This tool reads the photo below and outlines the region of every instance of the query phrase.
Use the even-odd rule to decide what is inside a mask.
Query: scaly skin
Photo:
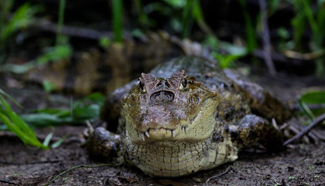
[[[258,101],[249,103],[238,87],[212,62],[198,58],[184,57],[172,61],[156,68],[149,74],[142,74],[138,83],[132,87],[128,85],[124,94],[117,90],[118,95],[125,95],[122,101],[122,106],[115,108],[121,108],[118,131],[121,136],[119,141],[118,160],[138,167],[145,173],[152,176],[167,177],[174,177],[186,175],[202,170],[210,169],[219,165],[236,160],[238,151],[244,147],[259,142],[271,150],[281,150],[282,136],[267,120],[251,113],[250,107],[260,103]],[[109,151],[115,152],[116,146],[110,139],[116,134],[106,131],[93,134],[89,139],[89,149],[108,158],[113,155]],[[275,114],[266,113],[273,118]],[[110,111],[103,110],[102,115]],[[111,143],[102,143],[108,139]],[[105,131],[102,127],[96,130]],[[100,152],[105,148],[105,153]],[[284,111],[284,106],[280,105]],[[107,106],[103,108],[111,108]]]

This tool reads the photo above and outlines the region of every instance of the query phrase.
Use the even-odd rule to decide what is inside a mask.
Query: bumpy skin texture
[[[242,86],[232,83],[236,80],[231,80],[219,69],[215,63],[196,57],[181,57],[157,67],[148,74],[140,74],[139,83],[132,82],[124,88],[117,90],[114,94],[115,98],[123,96],[118,130],[121,136],[118,142],[120,148],[118,152],[119,160],[138,167],[145,173],[152,176],[167,177],[174,177],[186,175],[202,170],[210,169],[219,165],[236,160],[238,151],[244,147],[259,142],[271,150],[281,150],[282,135],[267,121],[275,117],[279,123],[288,118],[290,114],[283,105],[262,89],[259,93],[259,98],[251,98],[247,92],[252,92],[251,86]],[[104,157],[112,157],[107,151],[115,151],[111,142],[106,146],[104,142],[107,136],[101,135],[102,140],[98,140],[98,135],[94,134],[90,138],[92,150],[100,154],[101,149],[105,149]],[[278,115],[278,111],[265,113],[264,118],[251,113],[251,108],[257,108],[263,105],[268,108],[273,108],[273,103],[286,114]],[[102,114],[108,114],[109,110],[103,109]],[[262,99],[264,95],[268,100]],[[115,134],[109,133],[109,137]],[[103,108],[111,108],[107,106]]]

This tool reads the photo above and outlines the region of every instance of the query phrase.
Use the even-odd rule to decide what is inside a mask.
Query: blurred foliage
[[[63,35],[62,34],[61,32],[64,21],[64,16],[66,0],[60,0],[59,8],[58,13],[59,16],[58,19],[57,29],[56,42],[55,46],[51,47],[44,48],[43,50],[43,54],[38,57],[37,57],[35,65],[36,66],[50,62],[57,62],[63,60],[69,59],[72,55],[73,50],[70,44],[69,43],[69,38]]]
[[[245,0],[238,0],[241,6],[242,6],[244,18],[245,19],[246,33],[246,43],[247,41],[246,47],[248,52],[251,52],[257,48],[257,42],[256,33],[254,28],[252,19],[248,12],[247,5]]]
[[[63,109],[49,108],[37,110],[29,114],[21,115],[21,117],[25,122],[34,127],[38,127],[55,126],[65,124],[69,124],[84,123],[86,120],[93,121],[94,119],[99,117],[100,109],[103,104],[105,100],[104,96],[98,93],[93,93],[85,98],[76,102],[72,103],[70,109]]]
[[[121,0],[112,0],[112,11],[113,25],[114,41],[117,42],[121,43],[123,40],[123,1]]]
[[[310,51],[318,51],[324,49],[324,43],[325,31],[324,33],[325,25],[325,0],[317,0],[316,7],[314,2],[309,0],[289,0],[294,6],[295,11],[296,15],[292,20],[292,24],[294,29],[294,38],[296,50],[303,51],[302,44],[302,39],[303,34],[307,31],[307,26],[308,24],[312,31],[311,38],[311,42]],[[324,76],[325,69],[324,62],[324,57],[316,59],[316,74],[319,76]]]
[[[65,45],[61,44],[63,45],[57,45],[53,47],[48,47],[43,49],[44,54],[43,54],[36,59],[37,65],[47,63],[51,61],[54,62],[59,61],[63,59],[69,59],[72,54],[72,50],[71,46],[67,44]]]
[[[39,56],[34,60],[27,63],[22,64],[18,65],[16,64],[5,64],[1,66],[1,71],[11,72],[17,74],[23,74],[27,72],[31,69],[36,67],[42,64],[45,64],[49,62],[55,62],[60,61],[64,59],[68,59],[71,57],[72,53],[72,47],[69,45],[58,45],[56,46],[43,48],[43,54]]]
[[[21,107],[16,101],[3,91],[0,88],[0,120],[3,124],[0,123],[0,130],[8,130],[12,132],[18,136],[25,144],[45,149],[58,147],[64,140],[68,136],[65,136],[57,141],[50,145],[48,144],[53,136],[53,131],[46,136],[43,143],[38,140],[35,133],[31,127],[44,127],[55,126],[65,124],[69,124],[82,123],[87,120],[92,121],[99,117],[100,109],[105,100],[104,96],[98,93],[91,94],[87,97],[72,104],[70,109],[61,109],[51,108],[41,109],[29,114],[24,114],[19,116],[13,111],[8,103],[4,98],[5,96]]]
[[[325,113],[325,107],[324,109],[325,101],[325,91],[323,90],[311,90],[301,95],[298,101],[298,103],[302,111],[305,115],[309,117],[310,120],[312,120],[316,118],[318,116]],[[309,105],[310,105],[313,104],[314,108],[310,108]]]
[[[2,62],[4,57],[4,53],[3,51],[5,47],[7,47],[10,42],[12,42],[14,36],[18,31],[23,29],[27,27],[32,23],[33,23],[35,14],[41,11],[42,10],[41,6],[36,5],[32,6],[28,3],[26,3],[17,8],[13,14],[11,14],[12,9],[14,1],[15,0],[0,0],[0,63]]]
[[[138,21],[140,25],[138,25],[142,28],[147,29],[152,29],[156,27],[157,25],[157,21],[149,17],[148,15],[155,13],[157,13],[162,16],[166,17],[166,21],[170,26],[175,33],[180,33],[182,30],[181,13],[180,13],[183,8],[184,8],[186,4],[186,0],[181,0],[177,1],[169,0],[156,1],[145,5],[142,4],[144,3],[140,0],[134,0],[134,2],[138,16]]]
[[[182,16],[182,34],[182,38],[187,38],[190,34],[193,24],[193,16],[192,12],[194,8],[194,1],[196,0],[188,0],[185,5]]]
[[[68,59],[72,56],[73,51],[71,46],[67,37],[61,34],[61,29],[63,25],[64,13],[65,4],[65,0],[60,0],[58,24],[57,29],[58,31],[56,37],[56,46],[43,48],[43,53],[34,60],[33,60],[28,63],[18,65],[14,64],[6,64],[2,65],[1,71],[6,71],[18,74],[22,74],[39,65],[44,64],[50,62],[56,62],[61,60]],[[0,49],[6,45],[6,40],[10,40],[16,30],[21,28],[26,27],[33,22],[34,17],[33,17],[35,13],[41,10],[40,6],[31,6],[26,3],[20,7],[15,11],[14,15],[9,22],[1,22],[0,26]],[[9,3],[6,7],[10,5],[10,8],[14,2],[13,0],[9,0],[4,4]],[[1,40],[2,36],[4,40]]]
[[[66,2],[65,0],[60,0],[58,16],[57,32],[56,41],[56,45],[65,45],[66,43],[66,39],[62,34],[62,28],[64,21],[65,6]]]
[[[278,31],[280,38],[278,50],[283,51],[293,49],[300,53],[323,50],[325,19],[325,5],[324,0],[311,1],[309,0],[273,0],[268,2],[268,15],[272,16],[276,14],[280,6],[284,3],[288,3],[294,8],[295,14],[291,21],[293,29],[292,33],[288,28],[281,27]],[[157,26],[157,21],[149,17],[153,12],[166,17],[166,21],[173,32],[181,35],[182,38],[188,38],[192,32],[192,29],[195,24],[209,37],[215,35],[205,22],[201,6],[199,0],[163,0],[144,3],[142,0],[134,0],[132,2],[137,14],[138,24],[131,33],[135,36],[140,38],[143,32],[141,29],[155,29]],[[6,46],[13,36],[15,32],[29,25],[33,21],[33,16],[40,10],[40,6],[31,6],[27,3],[22,5],[16,9],[12,16],[8,16],[12,11],[14,0],[0,0],[1,7],[0,28],[0,49]],[[45,49],[44,54],[37,58],[37,61],[56,61],[70,57],[72,53],[72,48],[69,44],[68,38],[62,35],[61,32],[64,20],[64,12],[66,0],[60,0],[59,3],[57,35],[56,38],[56,46]],[[257,48],[259,39],[257,33],[260,16],[252,19],[245,0],[237,0],[242,8],[242,13],[245,23],[245,42],[245,46],[248,54]],[[123,1],[119,0],[112,0],[111,3],[113,38],[112,40],[116,42],[123,42],[123,14],[124,8]],[[309,51],[305,51],[307,46],[302,47],[302,37],[310,29],[312,33],[311,36]],[[324,69],[323,58],[319,58],[317,64],[317,75],[324,74]],[[104,48],[108,46],[110,41],[106,36],[99,40],[99,45]],[[18,68],[11,71],[24,72],[24,68]],[[230,53],[227,59],[232,59],[233,53]],[[32,67],[26,66],[27,70]]]
[[[107,37],[103,37],[99,39],[99,44],[103,49],[104,47],[104,49],[108,47],[110,43],[110,39]]]
[[[135,0],[134,2],[137,10],[138,16],[138,21],[141,25],[143,27],[147,29],[156,28],[157,24],[155,20],[149,18],[148,14],[157,13],[166,17],[166,22],[168,22],[170,27],[174,33],[180,34],[182,38],[189,38],[194,22],[197,23],[200,28],[206,33],[211,35],[212,32],[207,24],[205,23],[201,7],[199,0],[180,0],[176,1],[172,0],[164,0],[151,3],[147,4],[144,6],[140,0]]]
[[[42,85],[43,83],[43,88],[46,93],[51,93],[54,89],[55,91],[55,85],[51,82],[47,80],[43,80]]]
[[[308,92],[304,94],[300,97],[300,101],[307,103],[315,103],[313,104],[321,103],[325,103],[325,91],[311,91],[309,92]]]
[[[235,65],[235,61],[240,58],[246,55],[247,55],[248,51],[247,48],[237,47],[236,46],[229,43],[220,41],[215,37],[211,35],[208,35],[202,43],[204,47],[211,47],[211,56],[212,56],[217,60],[219,64],[222,69],[227,68],[234,67]],[[221,52],[220,53],[220,48],[226,52],[226,54]]]

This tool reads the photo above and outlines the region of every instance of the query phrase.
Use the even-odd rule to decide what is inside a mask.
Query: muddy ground
[[[169,185],[173,185],[177,186],[184,185],[268,185],[325,185],[325,143],[321,142],[318,144],[306,144],[302,143],[291,146],[278,154],[249,150],[242,152],[236,162],[227,164],[212,170],[199,172],[191,176],[171,179],[161,178],[152,178],[143,174],[140,170],[130,167],[109,165],[97,167],[91,167],[102,163],[90,158],[85,150],[82,146],[82,132],[87,127],[83,124],[78,126],[61,126],[55,128],[55,137],[58,138],[68,134],[69,138],[58,148],[49,150],[42,150],[24,146],[20,140],[12,134],[5,132],[0,132],[0,181],[0,185],[44,185],[54,179],[61,173],[70,168],[83,165],[89,167],[80,167],[70,171],[54,180],[50,185]],[[323,81],[316,80],[312,77],[298,77],[286,75],[278,75],[276,78],[257,75],[252,75],[253,79],[266,87],[281,100],[293,103],[296,98],[306,87],[321,86],[325,85]],[[11,88],[1,87],[8,92],[28,109],[48,105],[48,100],[50,98],[35,87],[29,88],[24,87],[18,88]],[[52,130],[51,128],[37,129],[37,133],[41,138]],[[319,128],[315,130],[325,137],[325,132],[324,128]],[[4,77],[0,77],[0,81],[3,85],[4,81]],[[207,183],[206,183],[210,177],[214,177]]]

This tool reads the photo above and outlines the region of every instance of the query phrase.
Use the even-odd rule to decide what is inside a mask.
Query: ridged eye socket
[[[182,90],[187,88],[188,82],[186,78],[184,78],[181,83],[179,89]]]
[[[143,84],[141,80],[139,80],[139,85],[141,92],[145,93],[146,91],[144,83]]]

